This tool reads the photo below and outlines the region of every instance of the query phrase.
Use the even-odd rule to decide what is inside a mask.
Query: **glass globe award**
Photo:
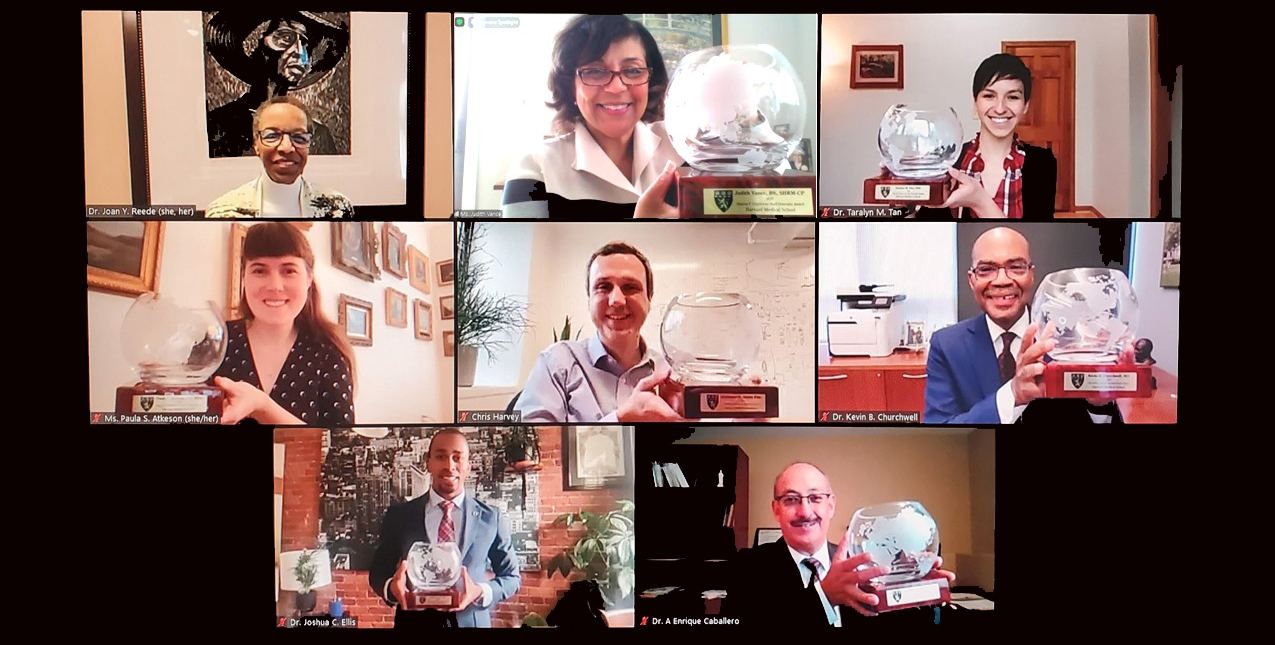
[[[410,610],[455,608],[459,603],[460,591],[457,587],[461,577],[461,554],[456,544],[451,542],[433,544],[417,540],[409,550],[407,573],[411,586],[403,608]]]
[[[1138,300],[1126,276],[1121,271],[1105,268],[1075,268],[1051,273],[1042,280],[1034,298],[1032,312],[1039,329],[1037,341],[1053,339],[1057,342],[1050,353],[1043,380],[1046,397],[1078,397],[1115,398],[1151,396],[1151,367],[1146,365],[1119,364],[1120,353],[1136,340],[1136,328],[1138,321]]]
[[[678,295],[670,301],[661,324],[660,337],[663,352],[671,368],[684,385],[684,418],[769,418],[778,416],[778,387],[740,384],[759,352],[762,339],[761,321],[752,304],[743,295],[731,293],[698,293]]]
[[[878,204],[940,206],[950,195],[950,184],[947,170],[956,162],[963,143],[963,130],[953,108],[931,109],[915,109],[903,104],[896,104],[887,109],[880,123],[877,140],[879,151],[884,168],[879,176],[864,181],[864,203]]]
[[[140,379],[136,384],[117,388],[116,412],[122,414],[181,414],[221,416],[224,399],[222,390],[206,383],[224,360],[228,340],[226,327],[214,304],[206,301],[195,307],[183,307],[170,299],[147,293],[136,299],[124,317],[121,334],[121,351]]]
[[[721,216],[814,216],[815,173],[789,169],[785,163],[801,144],[808,107],[806,94],[796,72],[784,55],[771,46],[715,46],[686,55],[674,69],[665,98],[665,126],[673,147],[692,167],[679,169],[677,184],[679,209],[684,217]]]
[[[887,572],[871,580],[863,589],[878,596],[876,611],[883,612],[917,606],[941,603],[950,600],[949,578],[935,571],[940,543],[938,525],[921,503],[913,501],[878,504],[859,509],[854,513],[844,538],[850,541],[851,555],[869,553],[875,565]]]

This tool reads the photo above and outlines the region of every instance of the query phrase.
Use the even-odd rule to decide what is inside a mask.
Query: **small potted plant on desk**
[[[318,564],[315,560],[315,555],[320,552],[312,550],[305,550],[298,558],[293,574],[301,587],[296,598],[296,607],[300,616],[308,615],[315,609],[317,598],[317,593],[314,589],[318,573]]]

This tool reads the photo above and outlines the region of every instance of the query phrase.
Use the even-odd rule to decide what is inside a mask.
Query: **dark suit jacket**
[[[998,364],[985,313],[950,326],[932,334],[927,363],[924,422],[956,424],[1000,424],[995,395],[1001,385]],[[1093,423],[1087,413],[1089,406],[1084,399],[1039,399],[1030,403],[1020,418],[1019,422],[1060,424]],[[1113,421],[1120,422],[1120,416],[1116,410]]]
[[[802,583],[802,575],[792,557],[784,539],[738,552],[732,562],[732,575],[722,607],[722,616],[740,619],[740,627],[789,627],[797,629],[808,626],[821,626],[827,624],[827,618],[821,601],[814,590],[806,588]],[[874,625],[933,624],[935,612],[931,606],[894,611],[871,617]],[[838,606],[843,626],[869,619],[850,607]],[[829,557],[836,553],[837,544],[828,543]]]
[[[1022,171],[1023,220],[1049,220],[1054,218],[1054,199],[1057,181],[1057,160],[1050,149],[1019,142],[1024,149],[1025,159]],[[918,219],[952,220],[952,209],[921,208],[916,215]],[[973,142],[972,140],[965,143],[958,158],[964,155]]]
[[[773,542],[737,552],[732,564],[732,575],[722,607],[722,615],[738,619],[743,627],[764,625],[802,627],[824,625],[828,622],[822,603],[813,590],[806,589],[802,582],[802,574],[792,558],[785,540]],[[853,608],[842,607],[840,611],[843,623],[852,616],[859,617]],[[829,543],[829,557],[836,552],[836,545]]]
[[[463,627],[491,627],[489,610],[497,603],[510,597],[519,589],[521,581],[518,562],[511,540],[509,526],[498,510],[478,501],[467,491],[462,506],[465,519],[459,545],[463,563],[474,583],[489,583],[493,590],[491,604],[484,609],[473,605],[454,615],[457,625]],[[385,596],[386,581],[390,580],[415,541],[429,541],[425,528],[424,517],[428,494],[389,508],[382,523],[381,534],[369,573],[369,584],[377,595],[393,606],[396,602],[392,592]],[[444,612],[433,610],[408,611],[396,606],[395,628],[443,626],[449,617]],[[487,571],[495,572],[495,578],[488,580]]]

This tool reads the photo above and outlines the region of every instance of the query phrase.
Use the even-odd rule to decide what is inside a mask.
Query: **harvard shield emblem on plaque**
[[[711,410],[715,410],[718,405],[719,401],[719,396],[715,394],[710,394],[706,396],[707,403],[710,409]]]
[[[714,202],[721,212],[725,212],[728,211],[733,202],[733,190],[714,190]]]
[[[153,397],[148,396],[144,396],[140,398],[139,403],[141,407],[144,412],[149,412],[154,405],[154,401]]]
[[[1072,382],[1073,387],[1079,389],[1085,381],[1085,375],[1082,373],[1072,373],[1070,376],[1071,384]]]
[[[888,198],[890,191],[890,186],[881,186],[880,191],[883,198]]]

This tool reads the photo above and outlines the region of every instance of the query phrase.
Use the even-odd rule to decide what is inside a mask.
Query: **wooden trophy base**
[[[220,388],[203,383],[187,385],[164,385],[153,383],[141,382],[131,386],[122,386],[117,389],[115,413],[120,414],[205,414],[220,417],[223,411],[224,393]]]
[[[440,590],[409,590],[404,605],[404,609],[414,611],[430,609],[443,610],[455,609],[459,604],[460,596],[459,590],[453,588]]]
[[[815,216],[817,178],[814,173],[802,171],[743,173],[723,173],[703,171],[681,166],[677,172],[675,189],[678,196],[678,207],[682,218],[707,217],[811,217]]]
[[[950,601],[951,595],[948,577],[933,571],[920,580],[900,583],[861,585],[862,590],[876,595],[877,603],[873,609],[879,613],[915,607],[945,603]]]
[[[920,179],[899,177],[883,170],[881,175],[864,180],[864,204],[903,206],[922,206],[939,207],[947,200],[951,193],[949,179],[946,175],[930,179]]]
[[[685,385],[684,390],[684,417],[690,419],[715,418],[774,418],[778,416],[778,400],[779,390],[777,386],[750,386],[724,384],[720,385]]]
[[[1052,398],[1143,398],[1152,396],[1152,382],[1151,367],[1143,365],[1092,364],[1062,363],[1055,361],[1046,365],[1043,382],[1044,396]]]

